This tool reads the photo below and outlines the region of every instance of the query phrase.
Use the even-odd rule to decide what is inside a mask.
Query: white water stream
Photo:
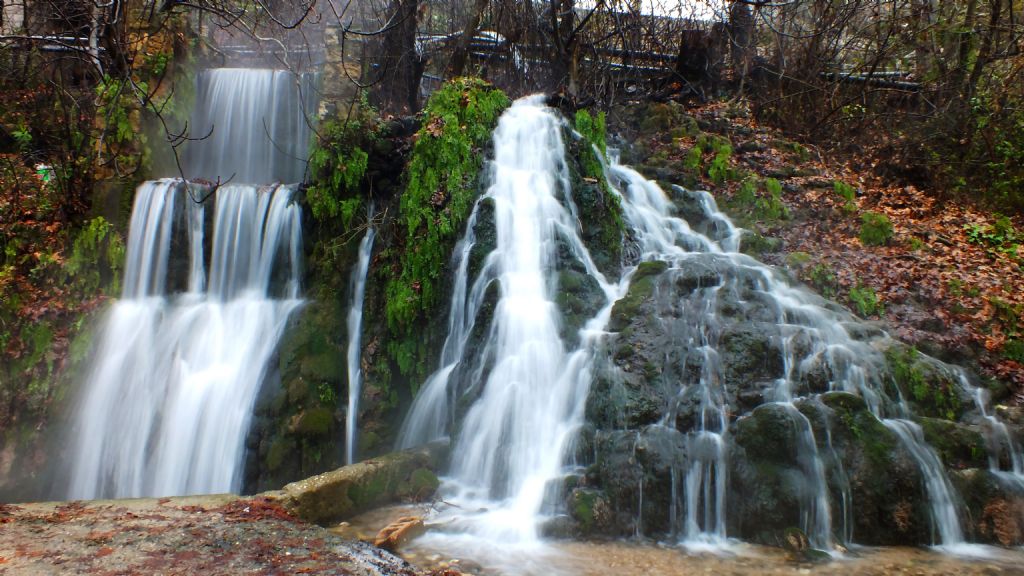
[[[143,184],[137,192],[128,245],[124,292],[107,315],[95,360],[76,419],[69,498],[83,499],[229,492],[240,490],[244,444],[253,405],[267,365],[290,314],[299,304],[300,210],[291,200],[291,187],[224,186],[217,192],[209,281],[205,283],[203,244],[203,205],[192,202],[179,180],[162,180]],[[169,275],[177,239],[188,248],[189,272],[185,292],[172,293]]]
[[[491,187],[484,198],[494,199],[498,242],[475,279],[468,278],[467,261],[475,240],[476,208],[454,258],[456,272],[448,334],[439,368],[423,386],[406,421],[400,443],[403,448],[448,435],[457,416],[458,394],[475,397],[453,441],[453,467],[443,486],[443,499],[455,505],[438,519],[447,526],[426,536],[424,546],[443,550],[490,549],[537,543],[538,527],[546,518],[552,482],[569,471],[566,449],[579,425],[593,368],[592,359],[606,328],[612,303],[625,294],[636,266],[625,266],[622,282],[613,285],[597,272],[579,238],[561,143],[562,122],[535,97],[517,101],[503,116],[494,137],[496,158],[491,169]],[[663,190],[633,170],[614,161],[606,168],[609,186],[620,196],[631,245],[626,248],[634,263],[655,260],[668,263],[670,270],[696,264],[717,271],[720,284],[700,287],[683,305],[686,327],[680,329],[680,343],[703,355],[701,375],[680,383],[679,396],[699,399],[694,428],[681,431],[687,439],[687,464],[672,473],[671,523],[683,545],[698,548],[730,546],[726,528],[729,427],[729,392],[723,388],[718,357],[718,301],[724,295],[752,294],[775,311],[785,371],[764,400],[778,403],[790,414],[795,426],[803,480],[800,519],[813,547],[831,551],[837,540],[847,544],[853,537],[850,486],[827,431],[818,439],[811,421],[794,402],[807,392],[795,388],[817,365],[826,364],[830,389],[851,392],[864,398],[871,412],[893,432],[921,470],[939,545],[962,553],[963,534],[957,508],[959,498],[938,458],[911,421],[903,401],[887,397],[882,379],[886,362],[882,352],[847,332],[855,317],[805,289],[791,286],[768,267],[738,252],[742,233],[717,208],[709,193],[674,190],[698,206],[707,224],[702,234],[679,216]],[[608,302],[581,332],[579,347],[570,351],[558,334],[559,317],[552,300],[557,283],[551,255],[558,242],[567,243],[602,289]],[[499,282],[501,294],[480,359],[465,358],[466,345],[490,282]],[[826,456],[832,459],[841,497],[834,515],[825,464]],[[456,391],[451,377],[467,366],[485,379],[469,377],[469,390]],[[671,406],[661,426],[675,426],[675,409]]]
[[[256,396],[290,314],[301,304],[299,293],[302,247],[301,208],[291,200],[296,185],[226,184],[212,192],[207,186],[166,179],[144,183],[137,189],[130,227],[123,293],[105,317],[94,362],[84,386],[70,436],[71,454],[68,497],[83,499],[229,492],[241,490],[246,437]],[[253,69],[215,69],[201,73],[191,136],[201,130],[210,137],[190,144],[183,160],[186,176],[254,183],[300,182],[310,133],[304,117],[311,94],[300,90],[311,78],[280,71]]]
[[[348,384],[348,402],[346,416],[346,463],[351,464],[356,462],[356,444],[358,428],[358,410],[361,391],[362,372],[360,364],[361,356],[361,333],[366,284],[375,235],[375,230],[371,227],[367,231],[360,243],[358,261],[352,276],[352,297],[347,318],[348,343],[346,353]]]

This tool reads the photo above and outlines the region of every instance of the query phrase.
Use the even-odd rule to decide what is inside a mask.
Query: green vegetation
[[[916,348],[899,345],[894,345],[885,351],[891,378],[904,397],[910,399],[918,406],[920,414],[955,421],[964,408],[958,393],[956,381],[944,374],[939,373],[930,365],[925,362]]]
[[[728,181],[736,178],[737,174],[731,167],[730,159],[733,151],[730,143],[728,139],[717,137],[708,137],[706,136],[701,139],[705,141],[701,146],[702,149],[706,148],[710,150],[713,155],[712,159],[707,169],[707,176],[714,184],[722,184]]]
[[[824,263],[819,263],[812,267],[807,274],[806,279],[820,294],[826,298],[832,298],[836,296],[838,288],[838,282],[835,274],[831,267]]]
[[[748,227],[755,222],[770,225],[789,218],[789,210],[782,201],[782,185],[777,179],[773,178],[762,179],[754,177],[749,177],[742,181],[737,191],[732,198],[726,200],[723,204],[732,215],[737,217],[741,226]]]
[[[845,201],[842,208],[844,212],[851,213],[857,211],[856,196],[856,189],[848,184],[847,183],[836,180],[833,185],[834,192]]]
[[[408,170],[408,184],[401,199],[400,218],[405,227],[405,249],[400,256],[399,268],[387,283],[386,319],[396,341],[389,349],[399,362],[400,370],[407,375],[412,368],[419,338],[412,334],[413,324],[423,313],[433,309],[439,300],[438,283],[443,277],[448,254],[470,212],[478,190],[478,177],[486,148],[500,113],[511,103],[505,94],[479,79],[461,78],[447,83],[431,97],[425,108],[422,127],[418,133]]]
[[[603,158],[607,153],[606,132],[606,114],[602,111],[595,116],[591,115],[587,110],[578,110],[575,115],[575,129],[583,138],[587,142],[597,149]],[[593,150],[584,150],[581,159],[584,170],[584,175],[593,178],[604,179],[604,174],[600,160],[596,158]]]
[[[96,293],[105,288],[110,294],[118,293],[120,285],[120,276],[125,255],[125,244],[111,223],[102,217],[96,217],[85,224],[73,241],[71,255],[66,261],[64,267],[70,283],[74,284],[79,291],[86,294]]]
[[[616,261],[621,253],[622,238],[625,231],[625,225],[622,215],[621,201],[618,195],[611,190],[604,172],[602,162],[607,160],[606,123],[604,111],[600,112],[595,116],[584,110],[578,110],[575,116],[575,129],[583,138],[587,145],[580,150],[580,160],[584,176],[597,180],[600,191],[600,206],[594,206],[593,215],[597,217],[601,232],[599,236],[602,247],[606,248]],[[595,149],[601,154],[602,158],[595,157]]]
[[[309,166],[311,183],[305,195],[315,220],[323,221],[340,217],[343,228],[348,229],[351,225],[355,214],[361,204],[361,196],[357,195],[367,168],[369,156],[366,151],[379,137],[378,113],[366,102],[365,96],[360,103],[354,106],[352,114],[346,118],[330,118],[322,124],[311,148]]]
[[[974,224],[965,225],[964,229],[969,242],[986,248],[991,255],[1005,254],[1012,258],[1024,258],[1020,245],[1024,240],[1024,234],[1017,230],[1009,218],[997,212],[993,215],[994,223],[982,225]]]
[[[862,223],[859,237],[862,243],[866,246],[879,246],[887,244],[891,239],[893,235],[893,227],[891,222],[887,216],[883,214],[869,211],[862,214]]]
[[[848,296],[849,300],[858,314],[863,317],[883,315],[885,310],[884,304],[879,299],[873,288],[862,284],[858,282],[855,286],[851,287]]]

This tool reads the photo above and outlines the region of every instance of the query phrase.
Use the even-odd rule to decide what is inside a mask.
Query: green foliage
[[[328,382],[320,382],[317,387],[317,396],[321,405],[328,407],[334,407],[337,400],[337,396],[333,386]]]
[[[893,236],[893,227],[891,222],[886,215],[874,212],[865,212],[862,216],[862,224],[859,236],[862,243],[866,246],[878,246],[887,244]]]
[[[103,288],[105,283],[110,285],[110,292],[117,292],[120,284],[120,276],[125,254],[125,244],[111,223],[102,217],[96,217],[85,224],[73,241],[71,255],[64,263],[64,267],[71,281],[84,293],[94,293]]]
[[[500,114],[511,103],[505,94],[479,79],[459,78],[447,83],[432,95],[425,108],[422,127],[418,133],[408,170],[409,180],[400,202],[400,217],[406,228],[406,250],[402,253],[399,272],[390,279],[386,288],[386,314],[389,328],[398,335],[407,334],[417,317],[435,306],[438,300],[438,283],[444,273],[444,264],[476,197],[479,174],[486,146]],[[412,363],[406,362],[404,368],[411,368]]]
[[[820,294],[826,298],[833,298],[836,294],[838,283],[835,273],[827,264],[819,263],[811,268],[807,275],[807,280]]]
[[[691,148],[684,157],[682,163],[684,169],[689,172],[695,174],[700,172],[702,161],[703,151],[699,144]]]
[[[379,125],[376,112],[367,103],[361,103],[349,117],[344,119],[331,118],[323,123],[312,145],[309,159],[310,185],[306,192],[306,198],[315,220],[324,221],[340,217],[344,228],[349,228],[361,202],[358,195],[359,187],[367,170],[369,157],[365,151],[379,136]]]
[[[28,128],[29,127],[23,125],[9,133],[14,139],[19,151],[23,154],[27,154],[31,151],[32,137],[31,133]]]
[[[575,119],[575,130],[588,142],[597,148],[602,156],[606,156],[607,152],[606,135],[606,115],[602,110],[595,117],[586,110],[581,109],[576,112]],[[585,175],[596,178],[603,178],[603,172],[600,163],[590,150],[590,154],[584,153],[584,162]]]
[[[778,180],[771,178],[761,180],[750,176],[742,182],[733,197],[725,203],[731,212],[739,216],[741,224],[746,225],[753,222],[773,223],[789,218],[789,211],[781,199],[782,187]]]
[[[620,253],[621,240],[625,230],[620,199],[610,188],[604,173],[602,160],[606,160],[607,149],[606,136],[606,119],[603,110],[594,116],[585,110],[578,110],[575,116],[575,129],[583,138],[587,145],[582,148],[580,158],[584,176],[596,179],[602,195],[602,204],[607,213],[608,219],[601,223],[602,229],[601,240],[604,245],[611,248],[616,257]],[[603,157],[597,159],[594,149]]]
[[[880,300],[874,290],[869,286],[858,283],[850,289],[848,296],[849,300],[858,314],[863,317],[873,316],[877,315],[880,316],[884,314],[884,305]]]
[[[734,177],[734,173],[730,167],[730,160],[732,152],[732,148],[729,144],[725,144],[720,147],[714,149],[714,156],[708,168],[707,176],[716,184],[722,184]]]
[[[762,182],[765,190],[766,194],[758,198],[756,205],[758,214],[763,220],[772,221],[784,219],[788,218],[789,214],[788,210],[781,200],[782,186],[775,178],[768,178]]]
[[[837,195],[844,199],[844,203],[842,208],[844,212],[850,213],[855,212],[857,208],[856,200],[856,189],[848,184],[838,180],[833,183],[833,189]]]
[[[1009,218],[997,212],[994,215],[995,223],[982,225],[974,224],[965,225],[964,228],[969,242],[985,247],[990,255],[1006,254],[1011,258],[1024,258],[1024,253],[1021,253],[1020,245],[1024,240],[1024,234],[1017,230]]]
[[[1011,339],[1006,341],[1003,348],[1003,354],[1005,358],[1021,363],[1024,363],[1024,340],[1015,339]]]

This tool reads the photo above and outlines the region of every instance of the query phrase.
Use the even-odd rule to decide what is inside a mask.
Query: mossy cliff
[[[383,121],[362,99],[346,115],[323,119],[311,152],[311,180],[304,195],[307,269],[304,290],[308,302],[292,321],[280,348],[278,368],[269,378],[260,399],[250,439],[246,490],[268,489],[342,465],[348,388],[345,358],[348,339],[346,317],[351,300],[351,273],[356,264],[358,245],[369,227],[377,231],[365,293],[361,365],[363,380],[359,414],[357,456],[366,457],[388,451],[415,390],[432,368],[444,338],[444,294],[450,281],[448,259],[483,184],[480,175],[497,118],[510,100],[502,93],[481,80],[466,78],[447,83],[431,97],[421,117]]]

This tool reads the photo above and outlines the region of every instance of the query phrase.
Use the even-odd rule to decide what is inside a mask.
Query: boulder
[[[307,521],[320,524],[335,522],[375,507],[402,501],[421,501],[431,497],[439,484],[435,473],[446,459],[447,444],[435,443],[420,448],[387,454],[287,485],[280,491],[264,493],[269,497],[278,501],[291,513]]]

